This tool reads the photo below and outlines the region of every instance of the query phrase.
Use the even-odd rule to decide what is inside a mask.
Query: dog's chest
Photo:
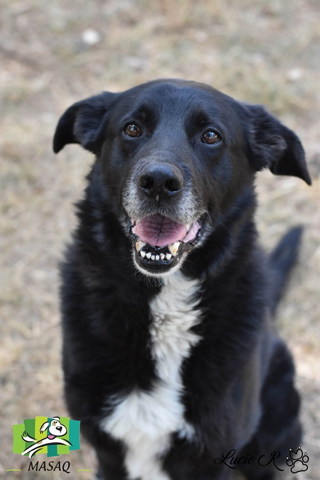
[[[155,383],[152,390],[148,392],[136,390],[122,399],[116,399],[116,406],[112,414],[102,421],[102,428],[114,437],[123,441],[126,446],[125,464],[129,474],[129,479],[140,478],[144,480],[168,480],[168,476],[161,469],[160,456],[170,447],[170,435],[175,432],[184,437],[193,437],[193,428],[184,420],[184,409],[181,399],[183,388],[181,376],[181,367],[184,360],[189,357],[192,347],[199,341],[199,337],[190,330],[200,319],[200,312],[196,307],[197,301],[194,296],[199,289],[198,282],[184,277],[180,271],[165,279],[165,283],[160,292],[151,302],[150,307],[153,321],[150,328],[151,346],[151,352],[159,379]]]

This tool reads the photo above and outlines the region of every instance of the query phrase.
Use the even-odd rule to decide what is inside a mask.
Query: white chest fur
[[[164,285],[159,294],[152,300],[150,307],[153,319],[151,330],[151,349],[159,378],[150,392],[136,391],[121,399],[115,399],[116,406],[111,416],[104,419],[101,424],[103,430],[124,442],[127,448],[125,463],[128,472],[131,479],[138,478],[145,480],[169,480],[167,474],[161,470],[159,458],[169,446],[169,435],[176,431],[182,436],[192,436],[194,430],[184,419],[184,410],[181,401],[182,386],[181,377],[181,367],[183,360],[189,356],[191,348],[199,341],[199,337],[189,330],[199,322],[199,312],[196,308],[195,294],[199,288],[198,281],[189,280],[179,271],[165,278]]]

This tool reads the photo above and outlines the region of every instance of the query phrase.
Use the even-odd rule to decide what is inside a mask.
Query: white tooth
[[[135,245],[138,252],[147,244],[143,242],[139,240],[140,241],[137,241]]]
[[[157,256],[155,257],[158,262],[160,258],[160,256],[159,255],[155,255]]]
[[[146,255],[146,252],[142,250],[141,252],[140,250],[140,254],[143,259]]]
[[[166,254],[166,259],[169,260],[173,257],[172,256],[171,254]]]
[[[177,254],[180,244],[180,242],[178,241],[168,246],[169,249],[171,253],[175,256]]]
[[[154,262],[155,259],[155,255],[152,255],[151,258]]]
[[[149,251],[146,255],[146,256],[149,260],[151,258],[151,254]]]
[[[161,253],[160,256],[161,260],[164,260],[165,256],[165,254]]]

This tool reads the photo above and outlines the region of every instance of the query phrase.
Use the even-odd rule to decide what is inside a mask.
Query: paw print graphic
[[[305,453],[302,450],[300,446],[297,450],[294,450],[290,449],[289,454],[286,461],[287,466],[291,468],[290,469],[291,473],[297,473],[307,471],[308,469],[309,456]]]

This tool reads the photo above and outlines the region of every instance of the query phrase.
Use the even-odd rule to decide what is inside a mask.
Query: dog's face
[[[63,425],[60,422],[60,417],[53,417],[51,421],[45,422],[41,427],[39,432],[43,432],[47,430],[50,435],[54,435],[55,437],[64,436],[67,432],[67,428]]]
[[[295,134],[260,107],[240,104],[231,98],[205,85],[188,82],[170,80],[151,82],[119,94],[105,93],[85,100],[70,107],[61,118],[56,131],[53,148],[57,153],[66,143],[79,143],[97,155],[102,174],[101,184],[110,205],[131,241],[134,261],[138,269],[147,275],[160,276],[176,270],[190,251],[203,244],[205,239],[242,194],[252,185],[255,171],[268,167],[276,174],[296,175],[310,183],[301,145]]]
[[[57,437],[65,435],[67,431],[66,427],[60,423],[61,422],[57,419],[53,419],[48,429],[49,433]]]

